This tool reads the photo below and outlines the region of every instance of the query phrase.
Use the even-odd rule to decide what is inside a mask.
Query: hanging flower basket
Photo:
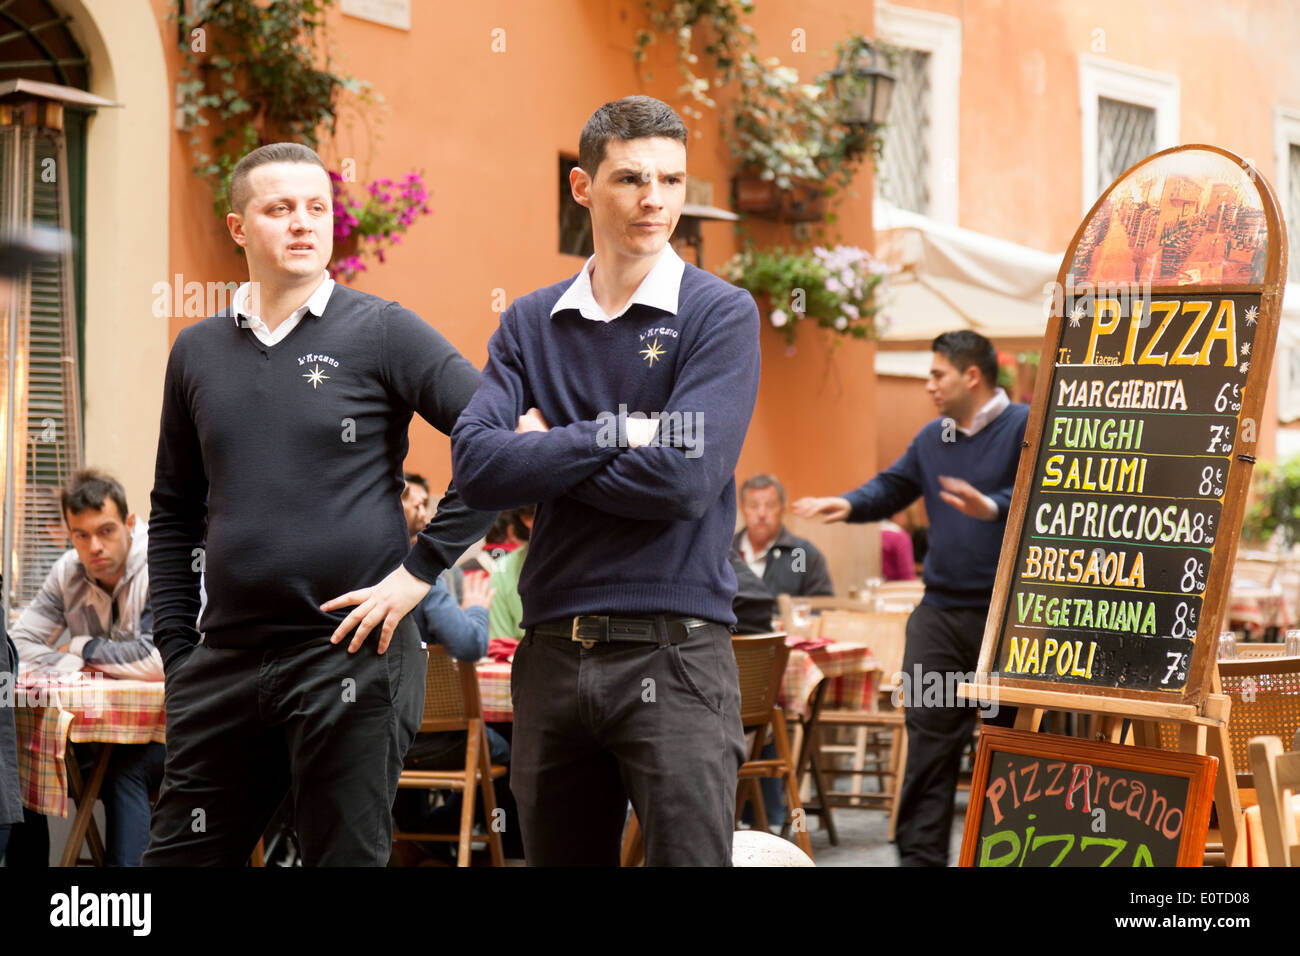
[[[739,212],[786,222],[821,222],[826,216],[826,196],[823,188],[813,184],[794,182],[789,189],[783,189],[773,180],[766,180],[757,175],[741,175],[733,178],[733,208]]]

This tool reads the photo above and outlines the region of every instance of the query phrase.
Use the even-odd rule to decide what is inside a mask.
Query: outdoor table
[[[74,866],[93,819],[93,810],[115,744],[141,744],[165,741],[164,687],[162,682],[108,679],[98,674],[82,672],[69,678],[53,678],[19,674],[15,686],[15,708],[19,774],[24,806],[46,815],[67,816],[69,795],[77,804],[77,811],[60,865]],[[102,746],[88,782],[82,782],[76,759],[68,760],[67,743],[99,742]],[[92,848],[99,852],[97,835],[91,833]]]
[[[801,779],[804,772],[810,772],[818,802],[804,804],[804,814],[822,819],[832,846],[838,845],[838,835],[826,796],[827,788],[815,742],[818,738],[820,712],[826,706],[862,710],[870,710],[875,691],[879,664],[866,644],[834,643],[805,650],[793,646],[806,639],[792,635],[786,639],[792,647],[783,680],[781,702],[786,711],[802,721],[803,732],[795,769],[795,780]]]
[[[1244,585],[1230,588],[1228,616],[1229,622],[1265,629],[1273,627],[1281,631],[1292,625],[1294,618],[1283,592],[1263,587]]]

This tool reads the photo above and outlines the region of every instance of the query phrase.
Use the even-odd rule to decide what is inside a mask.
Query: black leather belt
[[[600,615],[585,615],[542,622],[534,627],[534,632],[540,635],[578,642],[589,649],[596,643],[627,642],[659,644],[658,622],[666,627],[669,644],[681,644],[697,629],[708,626],[709,622],[697,618],[666,615],[627,617]]]

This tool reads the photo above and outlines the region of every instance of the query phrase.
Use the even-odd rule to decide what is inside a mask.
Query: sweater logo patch
[[[679,330],[667,327],[660,327],[647,330],[639,335],[639,340],[646,346],[638,353],[651,367],[665,355],[668,337],[677,338],[679,334]]]
[[[662,357],[664,350],[660,345],[657,337],[640,352],[641,357],[647,360],[650,367],[653,367],[654,362]]]
[[[331,376],[325,373],[331,368],[339,368],[339,362],[328,355],[313,353],[309,353],[299,357],[297,361],[299,366],[306,367],[310,363],[310,367],[300,376],[308,381],[315,390],[324,382],[329,380]]]

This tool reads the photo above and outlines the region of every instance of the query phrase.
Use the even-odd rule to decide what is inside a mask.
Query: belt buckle
[[[583,639],[579,637],[580,623],[584,617],[592,618],[601,623],[605,641],[608,642],[608,616],[600,615],[585,615],[574,617],[571,635],[571,640],[580,643],[584,649],[591,649],[597,641],[593,639]]]

